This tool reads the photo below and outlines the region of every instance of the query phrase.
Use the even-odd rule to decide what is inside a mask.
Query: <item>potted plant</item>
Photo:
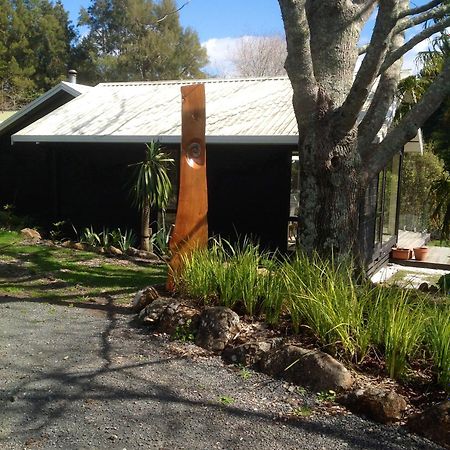
[[[412,249],[414,250],[415,259],[419,261],[423,261],[427,259],[429,250],[427,246],[423,246]]]

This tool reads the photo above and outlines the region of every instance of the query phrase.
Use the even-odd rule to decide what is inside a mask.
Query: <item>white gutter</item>
[[[147,143],[151,141],[158,141],[164,144],[181,144],[181,136],[177,135],[165,136],[132,136],[120,135],[116,136],[106,135],[101,136],[53,135],[26,135],[14,134],[11,138],[12,144],[19,142],[27,142],[42,143],[46,142],[61,143],[106,143],[110,144],[119,143]],[[206,144],[258,144],[262,145],[267,144],[294,145],[298,145],[298,136],[294,135],[283,135],[279,136],[275,135],[263,136],[244,136],[235,135],[231,136],[206,136]]]

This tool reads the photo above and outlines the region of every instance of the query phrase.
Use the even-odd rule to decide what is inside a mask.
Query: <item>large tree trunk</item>
[[[150,239],[151,235],[150,218],[150,207],[147,203],[142,210],[141,219],[141,244],[140,246],[142,250],[147,251],[152,251]]]
[[[300,157],[300,178],[299,241],[300,247],[309,254],[315,251],[324,256],[351,254],[356,257],[360,256],[358,236],[359,232],[359,209],[364,183],[361,177],[360,158],[357,149],[356,133],[346,137],[337,143],[333,137],[333,130],[327,129],[326,125],[308,131],[300,143],[299,153]]]

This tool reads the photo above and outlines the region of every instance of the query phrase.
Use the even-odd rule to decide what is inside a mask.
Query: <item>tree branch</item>
[[[315,113],[316,103],[318,88],[314,73],[310,45],[310,35],[305,10],[305,0],[279,0],[280,7],[283,19],[286,36],[288,54],[285,64],[285,68],[291,81],[294,93],[294,109],[301,114],[297,114],[298,119],[305,115],[304,121]]]
[[[337,127],[342,135],[347,134],[355,125],[357,117],[367,98],[370,86],[373,82],[377,75],[382,62],[389,47],[391,34],[396,22],[397,11],[399,2],[398,0],[387,0],[380,3],[380,5],[371,41],[367,49],[366,55],[357,74],[351,89],[344,103],[340,109]]]
[[[436,23],[435,25],[426,28],[412,38],[408,41],[402,46],[396,49],[388,54],[379,71],[381,73],[391,66],[395,61],[399,60],[402,56],[413,48],[418,44],[424,40],[430,37],[434,34],[444,29],[448,26],[450,26],[450,17],[446,19]]]
[[[422,14],[412,18],[408,19],[404,19],[399,21],[394,29],[395,34],[432,19],[439,19],[443,17],[450,12],[450,5],[443,5],[438,8],[435,8],[427,11]]]
[[[188,4],[189,4],[191,0],[188,0],[178,8],[166,14],[162,17],[158,19],[154,22],[156,24],[161,22],[168,18],[170,16],[177,13],[181,10]]]
[[[367,171],[370,171],[369,176],[375,176],[385,165],[386,161],[393,157],[406,143],[416,135],[418,130],[423,124],[440,105],[445,96],[450,92],[450,58],[447,58],[444,69],[438,76],[420,100],[408,114],[402,119],[398,125],[391,130],[380,144],[373,145],[370,154],[368,153],[363,163]]]
[[[443,2],[443,0],[432,0],[426,4],[415,8],[407,9],[406,9],[399,14],[397,18],[401,19],[408,16],[415,15],[419,14],[428,10],[435,7]]]
[[[395,100],[395,96],[397,91],[398,83],[401,77],[402,61],[400,58],[386,70],[381,74],[376,91],[372,99],[368,109],[358,128],[358,149],[363,158],[367,150],[370,146],[385,123],[387,115]],[[396,49],[402,46],[404,42],[404,33],[393,36],[392,47]]]

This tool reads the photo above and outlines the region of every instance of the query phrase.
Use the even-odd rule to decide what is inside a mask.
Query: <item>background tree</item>
[[[379,143],[375,140],[394,99],[400,78],[402,56],[420,42],[450,25],[448,0],[432,0],[420,7],[411,7],[407,0],[279,0],[286,34],[288,55],[285,66],[293,88],[293,103],[299,130],[300,184],[299,228],[301,245],[308,253],[317,250],[322,254],[352,252],[355,256],[365,258],[364,250],[359,247],[359,209],[367,185],[416,133],[418,129],[437,108],[450,89],[450,64],[448,57],[443,68],[421,99],[387,134]],[[370,42],[363,49],[357,48],[362,29],[374,11],[376,16]],[[369,108],[362,121],[358,121],[372,85],[379,76],[379,83]],[[404,32],[433,19],[435,23],[416,32],[407,41]],[[365,54],[355,77],[354,75],[358,54]]]
[[[207,62],[206,50],[201,47],[197,34],[189,28],[183,29],[180,24],[176,3],[172,0],[162,0],[158,3],[150,0],[94,0],[88,9],[81,9],[79,24],[89,28],[89,33],[81,41],[76,50],[79,61],[81,80],[93,83],[101,81],[132,81],[191,78],[202,78],[205,74],[200,70]]]
[[[71,55],[71,41],[75,38],[75,33],[69,22],[67,13],[60,2],[54,4],[47,0],[0,0],[0,67],[1,109],[17,109],[53,86],[66,77],[67,70]]]
[[[151,208],[156,206],[158,208],[165,209],[168,203],[172,186],[168,174],[168,169],[169,165],[173,164],[174,160],[165,153],[159,143],[152,142],[146,146],[145,157],[143,161],[134,165],[135,169],[131,191],[134,206],[136,206],[141,213],[141,249],[147,251],[154,251],[151,247],[151,235],[150,218]]]
[[[275,35],[276,36],[246,36],[241,39],[231,53],[230,58],[235,68],[235,72],[237,76],[246,77],[255,77],[278,76],[287,75],[283,65],[287,55],[286,42],[284,37]]]

